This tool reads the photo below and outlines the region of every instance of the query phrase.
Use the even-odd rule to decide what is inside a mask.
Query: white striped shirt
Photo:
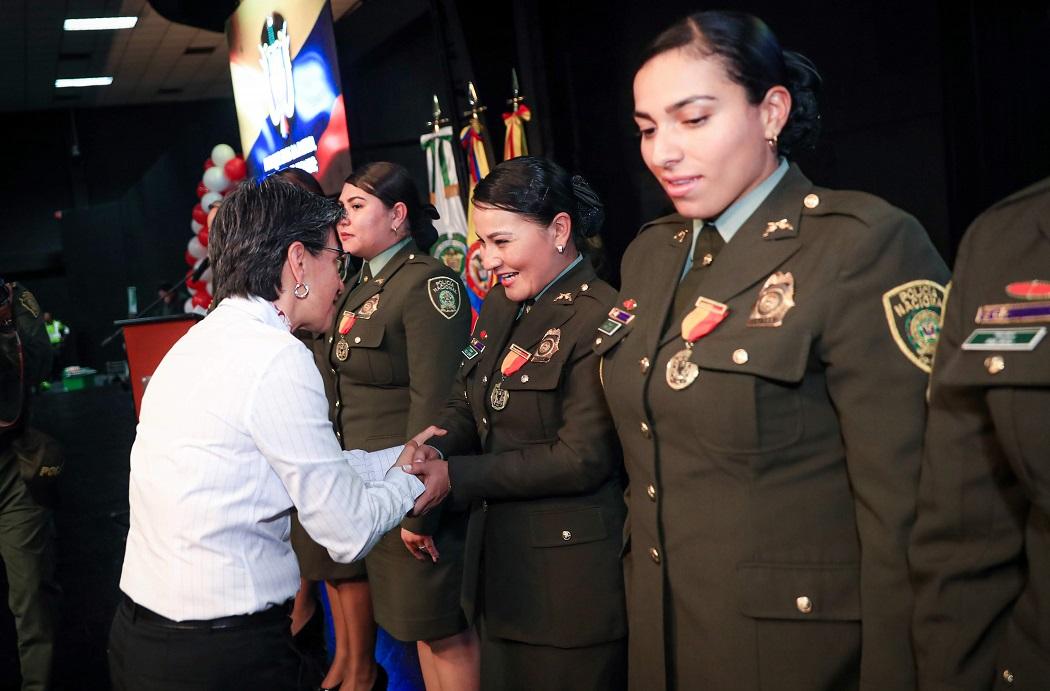
[[[343,451],[334,434],[320,375],[308,350],[290,331],[272,304],[262,299],[227,298],[169,350],[148,384],[132,451],[129,495],[131,523],[120,587],[135,602],[173,620],[200,620],[256,612],[293,597],[299,586],[299,568],[289,542],[289,513],[294,505],[307,532],[338,561],[348,562],[364,555],[382,535],[397,525],[424,488],[418,479],[392,466],[403,446],[377,452]]]

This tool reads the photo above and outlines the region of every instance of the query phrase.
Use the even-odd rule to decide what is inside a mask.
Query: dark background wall
[[[803,5],[758,0],[720,4],[762,15],[786,46],[812,58],[825,78],[822,99],[824,134],[817,148],[796,158],[816,184],[872,191],[917,216],[949,262],[968,223],[988,204],[1050,173],[1049,92],[1043,87],[1050,68],[1050,54],[1041,48],[1050,30],[1047,2],[837,2],[822,0]],[[678,0],[655,3],[527,0],[370,0],[335,25],[354,164],[387,159],[407,165],[424,185],[424,160],[417,141],[431,115],[432,94],[437,94],[457,130],[464,122],[466,80],[475,80],[497,151],[502,148],[502,112],[510,92],[510,68],[516,67],[536,120],[529,125],[530,147],[587,176],[608,204],[606,275],[615,283],[621,253],[642,222],[668,210],[666,200],[642,165],[630,113],[634,57],[659,30],[698,6]],[[143,307],[161,281],[180,277],[199,167],[213,145],[223,140],[239,148],[232,101],[3,114],[7,159],[0,188],[0,275],[22,279],[36,291],[42,304],[74,326],[79,360],[97,366],[121,353],[97,347],[113,320],[126,316],[126,286],[137,285]],[[70,156],[75,130],[80,155]]]

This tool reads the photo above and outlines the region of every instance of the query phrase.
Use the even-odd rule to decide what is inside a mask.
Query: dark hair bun
[[[579,226],[577,229],[581,236],[588,238],[595,236],[602,226],[605,219],[604,206],[596,193],[586,180],[580,175],[574,175],[572,179],[573,195],[576,201],[576,215]]]
[[[422,212],[424,216],[432,221],[440,219],[440,215],[437,209],[433,204],[428,203],[423,206]]]
[[[786,49],[783,53],[787,79],[787,85],[792,97],[792,109],[787,122],[779,137],[778,146],[779,150],[786,155],[801,149],[810,149],[814,147],[819,136],[821,123],[817,94],[822,83],[822,79],[814,64],[803,55]]]

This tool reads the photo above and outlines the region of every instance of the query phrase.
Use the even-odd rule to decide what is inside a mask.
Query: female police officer
[[[387,447],[390,439],[404,440],[424,428],[442,407],[454,377],[459,350],[466,343],[471,317],[458,276],[419,248],[433,240],[433,230],[416,187],[406,169],[394,163],[378,162],[359,167],[346,181],[340,195],[347,217],[337,228],[343,249],[365,261],[359,276],[352,277],[323,347],[332,417],[339,439],[351,439],[366,449]],[[292,533],[305,578],[327,580],[337,634],[335,659],[323,685],[371,689],[374,619],[397,639],[416,642],[427,689],[469,689],[477,687],[477,641],[461,611],[459,600],[465,515],[447,512],[420,519],[407,518],[400,529],[386,535],[362,564],[335,564],[301,532]],[[401,538],[404,529],[428,548],[425,561],[407,552]]]
[[[816,188],[786,156],[815,135],[817,115],[813,88],[819,78],[808,60],[783,50],[765,24],[747,14],[704,11],[681,20],[654,40],[634,78],[635,114],[643,159],[679,212],[646,225],[624,255],[621,291],[610,320],[595,334],[596,351],[603,356],[604,387],[623,445],[630,482],[627,568],[632,689],[902,689],[915,684],[909,630],[910,604],[905,547],[914,511],[927,371],[937,329],[945,268],[916,220],[868,194]]]
[[[498,165],[477,185],[472,202],[485,268],[501,280],[485,299],[449,403],[439,420],[448,433],[436,446],[448,459],[452,502],[472,504],[465,559],[464,605],[482,619],[482,688],[497,690],[618,689],[625,685],[625,620],[619,553],[624,512],[621,479],[621,456],[600,387],[597,358],[589,345],[615,292],[597,277],[582,249],[599,228],[603,215],[600,202],[582,177],[571,177],[558,165],[540,158],[520,157]]]

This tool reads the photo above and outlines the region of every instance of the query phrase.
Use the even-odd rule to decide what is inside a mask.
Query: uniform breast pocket
[[[515,423],[506,429],[507,434],[524,443],[541,443],[553,441],[562,423],[560,388],[565,368],[564,359],[559,357],[549,362],[529,363],[505,379],[500,386],[507,393],[507,404],[503,414]]]
[[[1040,387],[1013,387],[995,388],[988,391],[987,400],[995,422],[996,433],[1015,472],[1025,485],[1034,503],[1045,505],[1050,502],[1050,450],[1050,381]]]
[[[390,355],[383,350],[385,335],[385,326],[379,322],[358,320],[348,338],[350,345],[349,368],[352,375],[365,381],[370,384],[385,385],[393,383],[394,373]]]
[[[534,512],[529,516],[530,546],[543,548],[564,547],[604,540],[608,535],[600,507],[596,506],[563,510],[541,511]]]
[[[682,403],[695,416],[696,424],[691,426],[700,444],[718,451],[736,453],[752,453],[773,451],[790,446],[801,438],[804,427],[803,412],[804,382],[809,340],[800,338],[780,339],[774,349],[762,343],[746,340],[746,336],[762,337],[746,334],[700,344],[695,350],[700,370],[696,381],[683,391],[688,395]]]
[[[861,615],[859,586],[860,572],[857,564],[794,564],[742,563],[737,568],[738,605],[742,614],[757,619],[827,620],[852,621],[859,620]]]

